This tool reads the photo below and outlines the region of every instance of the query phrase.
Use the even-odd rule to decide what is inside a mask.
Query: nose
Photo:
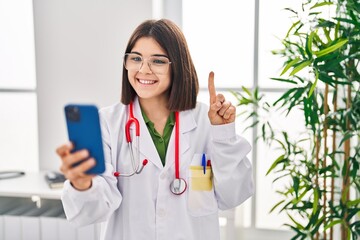
[[[150,65],[147,61],[148,60],[143,59],[143,60],[140,67],[139,72],[144,74],[151,73],[152,73],[152,71]]]

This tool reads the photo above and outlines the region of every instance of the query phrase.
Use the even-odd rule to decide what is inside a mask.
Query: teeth
[[[150,84],[148,85],[153,84],[157,81],[151,80],[143,80],[139,79],[139,82],[142,84]]]

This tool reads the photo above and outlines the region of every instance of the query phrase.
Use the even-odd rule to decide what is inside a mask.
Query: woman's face
[[[152,37],[145,37],[138,39],[131,51],[131,55],[128,54],[129,64],[138,65],[138,68],[130,69],[128,67],[128,75],[129,81],[140,99],[153,100],[157,100],[168,101],[168,96],[167,91],[172,83],[170,78],[171,74],[170,65],[168,62],[167,54],[158,43]]]

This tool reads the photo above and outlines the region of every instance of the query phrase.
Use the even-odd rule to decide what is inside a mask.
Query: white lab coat
[[[174,195],[170,190],[169,185],[175,177],[174,161],[175,151],[175,126],[169,142],[166,158],[166,163],[163,167],[161,161],[142,116],[138,100],[134,104],[134,114],[140,122],[140,149],[141,161],[145,158],[149,160],[142,173],[129,178],[125,177],[114,178],[113,171],[126,172],[132,171],[129,151],[125,136],[124,127],[128,119],[127,107],[120,103],[101,109],[100,115],[106,163],[106,171],[103,175],[94,177],[91,189],[84,191],[77,191],[66,181],[62,196],[62,200],[67,219],[78,226],[102,222],[101,238],[108,240],[118,239],[125,240],[220,240],[218,216],[218,209],[224,210],[236,207],[250,197],[254,192],[251,164],[246,156],[251,150],[249,143],[243,138],[235,134],[235,123],[216,126],[212,126],[208,118],[208,106],[202,103],[198,103],[196,109],[180,112],[180,177],[186,179],[188,187],[182,195]],[[213,186],[211,190],[204,191],[194,190],[192,184],[193,180],[190,166],[200,166],[203,152],[212,161],[212,178]]]

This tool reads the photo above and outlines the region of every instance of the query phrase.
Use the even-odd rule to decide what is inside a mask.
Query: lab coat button
[[[164,173],[160,175],[160,177],[163,181],[166,177],[166,174]]]
[[[158,216],[161,217],[165,217],[166,215],[166,211],[163,209],[159,209],[158,212]]]

